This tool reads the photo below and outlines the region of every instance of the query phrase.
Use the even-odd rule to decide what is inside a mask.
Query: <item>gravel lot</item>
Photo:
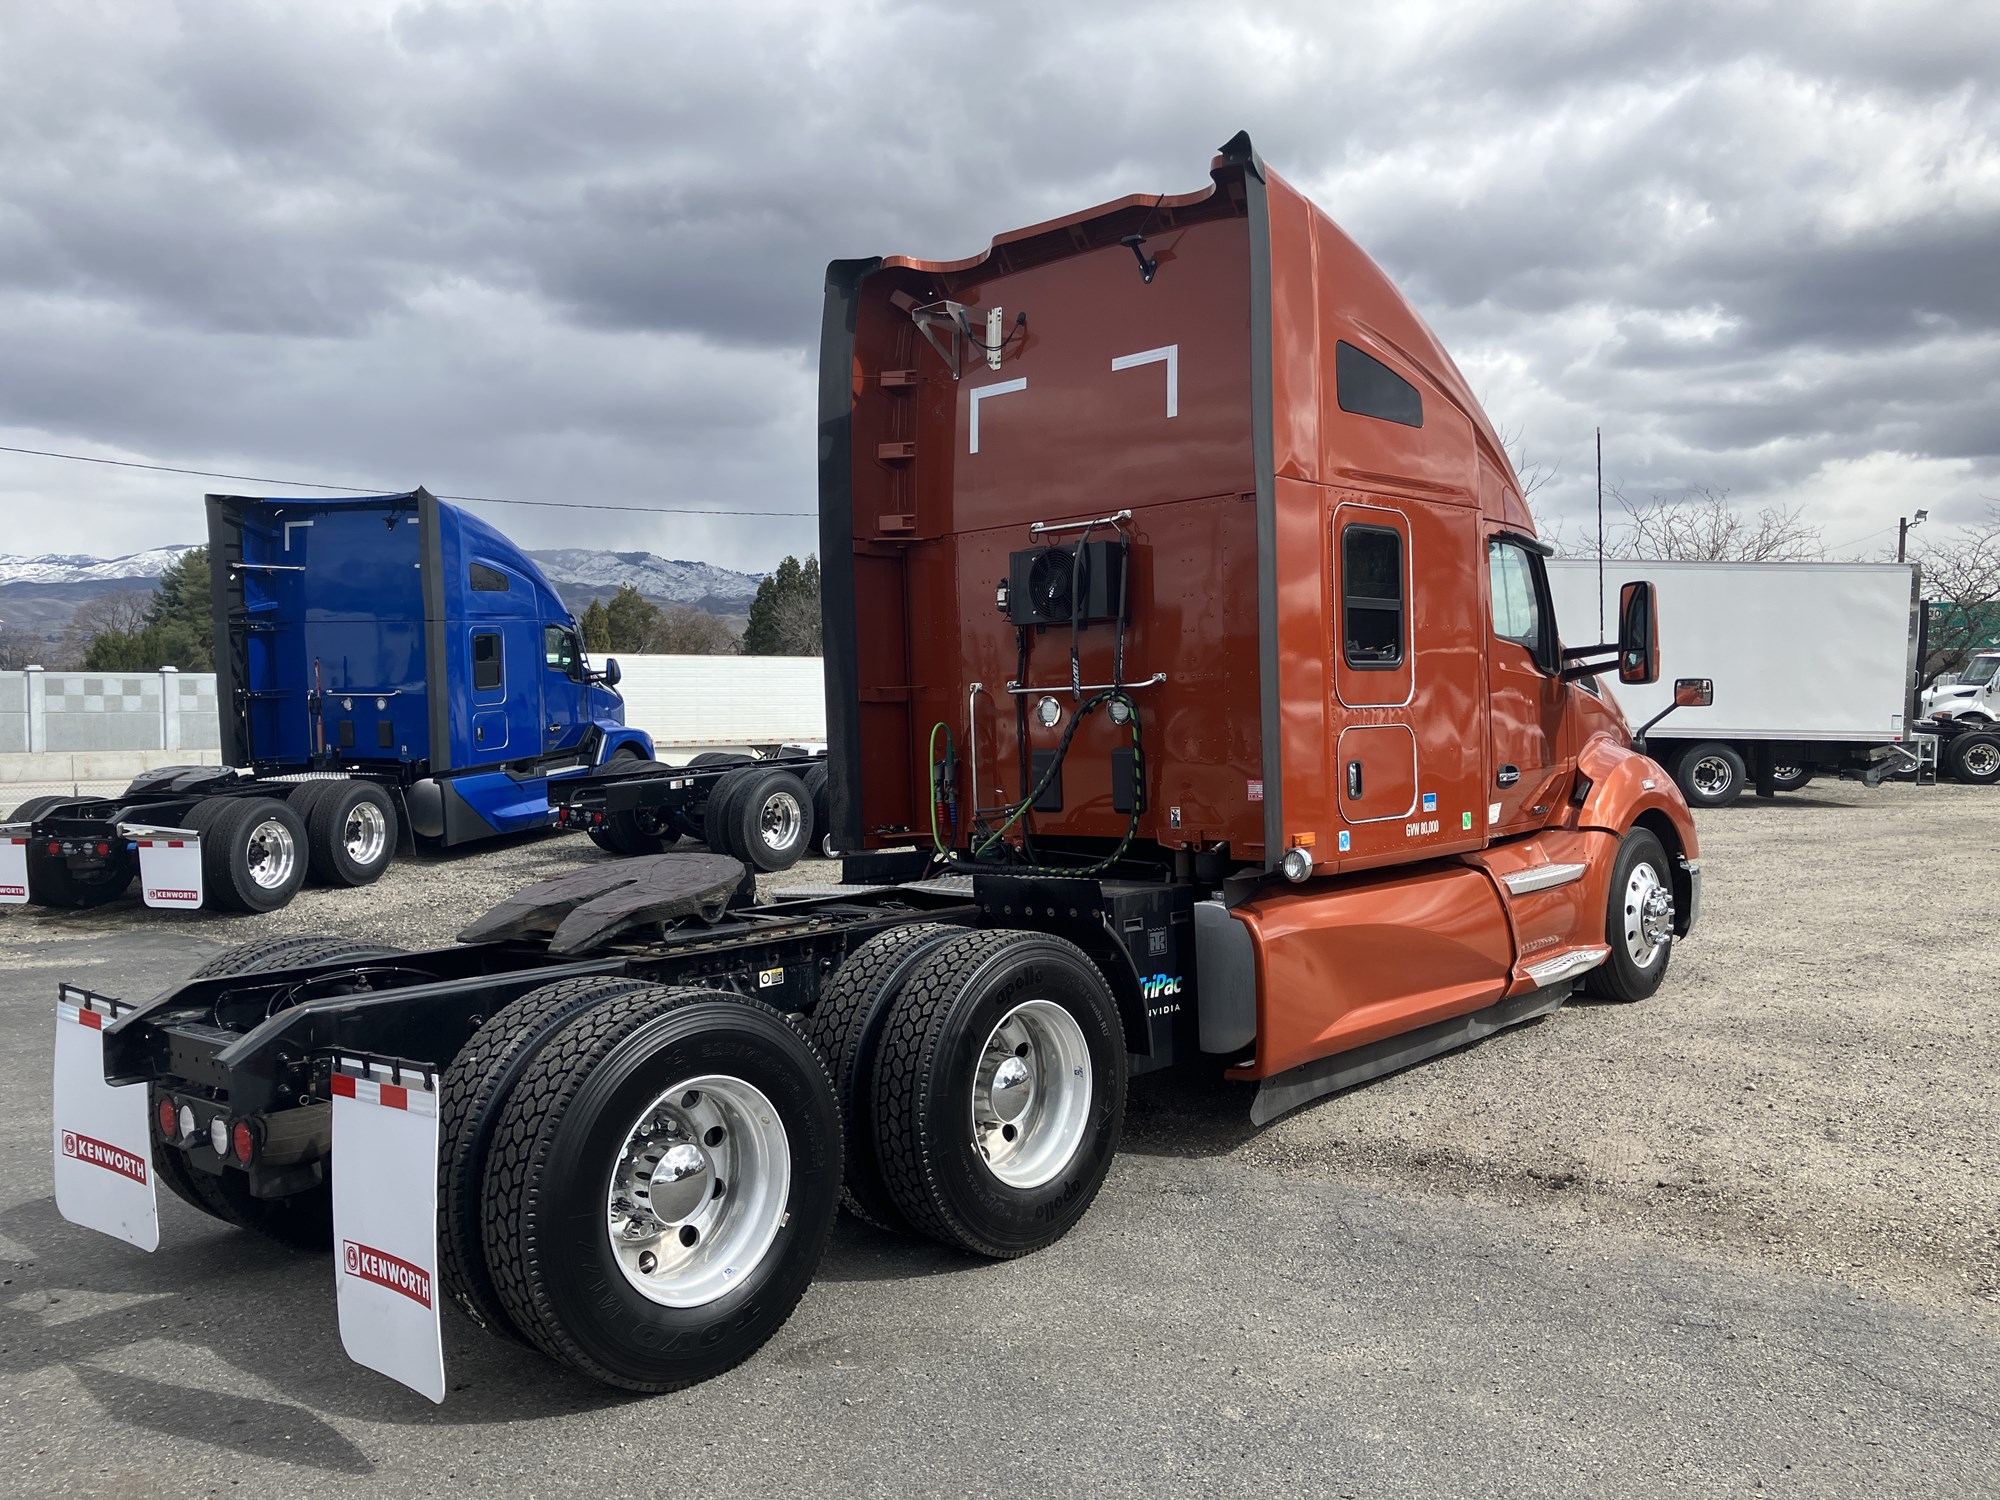
[[[1658,998],[1639,1007],[1581,1006],[1251,1131],[1247,1089],[1190,1077],[1144,1079],[1135,1091],[1124,1156],[1085,1226],[1044,1256],[991,1268],[846,1225],[801,1312],[765,1353],[726,1379],[652,1404],[609,1399],[452,1322],[446,1352],[456,1392],[440,1415],[340,1360],[322,1270],[167,1208],[169,1249],[149,1261],[61,1225],[47,1199],[46,1005],[65,973],[131,995],[170,981],[220,946],[265,933],[335,931],[412,946],[448,940],[468,916],[522,884],[603,858],[583,839],[551,836],[398,866],[368,893],[310,891],[270,917],[0,909],[0,1255],[13,1257],[0,1298],[0,1465],[30,1493],[153,1493],[133,1446],[175,1458],[189,1487],[337,1493],[392,1489],[613,1494],[687,1473],[647,1431],[656,1416],[689,1436],[709,1492],[755,1494],[785,1487],[975,1493],[1062,1482],[1124,1492],[1167,1484],[1350,1493],[2000,1493],[2000,1197],[1996,1187],[1993,892],[2000,891],[2000,793],[1959,787],[1836,785],[1702,815],[1705,911]],[[830,880],[834,867],[813,863],[766,886]],[[300,1351],[269,1347],[272,1326],[295,1328]]]

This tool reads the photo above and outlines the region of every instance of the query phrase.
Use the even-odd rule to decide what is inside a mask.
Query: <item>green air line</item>
[[[937,739],[940,732],[949,733],[947,725],[941,720],[934,724],[930,735],[928,754],[932,784],[929,790],[929,816],[934,848],[939,855],[948,857],[949,851],[943,842],[937,821],[937,788],[935,782],[937,759]]]

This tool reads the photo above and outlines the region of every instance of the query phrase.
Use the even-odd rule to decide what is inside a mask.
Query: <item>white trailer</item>
[[[679,763],[696,752],[741,751],[771,752],[782,746],[819,747],[826,741],[826,704],[821,657],[637,655],[618,653],[626,725],[644,729],[653,739],[657,759]]]
[[[1713,679],[1713,702],[1705,708],[1678,708],[1647,736],[1647,750],[1674,775],[1691,805],[1724,806],[1752,785],[1761,793],[1802,789],[1816,774],[1851,774],[1871,782],[1917,763],[1913,695],[1922,615],[1916,564],[1642,562],[1607,560],[1602,569],[1603,618],[1615,625],[1620,584],[1641,577],[1655,582],[1661,622],[1660,680],[1652,686],[1618,688],[1619,701],[1636,729],[1669,706],[1676,677]],[[1547,566],[1557,620],[1567,645],[1588,645],[1599,639],[1599,562],[1567,559]]]

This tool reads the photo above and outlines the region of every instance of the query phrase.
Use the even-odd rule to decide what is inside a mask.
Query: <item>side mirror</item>
[[[1713,679],[1699,678],[1681,678],[1675,680],[1673,701],[1676,707],[1710,707],[1714,700]]]
[[[615,687],[620,683],[622,674],[616,658],[607,658],[603,668],[596,676],[606,686]]]
[[[1618,675],[1621,683],[1635,685],[1650,684],[1658,679],[1658,625],[1654,585],[1648,581],[1633,581],[1623,584],[1620,591],[1618,642]]]

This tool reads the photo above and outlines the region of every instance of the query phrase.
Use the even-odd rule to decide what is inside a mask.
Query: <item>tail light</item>
[[[231,1143],[234,1156],[239,1163],[248,1166],[254,1157],[256,1146],[256,1134],[248,1120],[239,1120],[234,1123],[231,1133]]]
[[[176,1105],[171,1097],[162,1097],[158,1109],[158,1123],[163,1138],[171,1142],[178,1137],[178,1117]]]

